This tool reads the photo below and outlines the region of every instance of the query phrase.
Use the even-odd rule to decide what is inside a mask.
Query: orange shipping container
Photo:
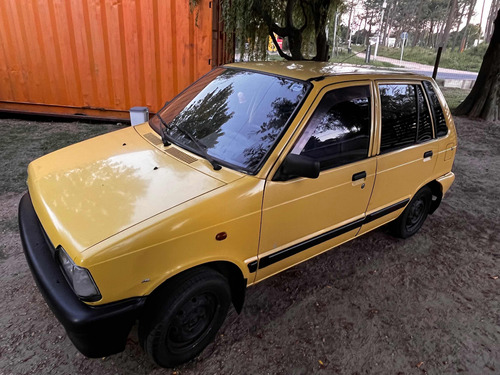
[[[133,106],[147,106],[151,112],[156,112],[162,105],[199,77],[207,72],[218,62],[211,59],[221,54],[217,50],[221,33],[218,21],[213,23],[212,1],[200,0],[198,7],[191,11],[188,0],[3,0],[0,3],[0,110],[67,115],[82,115],[95,117],[128,118],[128,109]]]

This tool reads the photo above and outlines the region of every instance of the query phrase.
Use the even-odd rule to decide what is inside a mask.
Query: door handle
[[[366,178],[367,174],[366,175],[366,171],[361,171],[363,172],[360,172],[353,174],[352,179],[352,181],[360,180],[361,179]]]
[[[426,151],[423,156],[424,159],[430,157],[434,156],[433,155],[433,151],[431,149],[430,151]]]

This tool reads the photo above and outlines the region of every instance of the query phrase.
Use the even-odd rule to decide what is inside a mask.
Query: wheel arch
[[[247,280],[244,276],[240,268],[234,263],[227,261],[211,261],[213,262],[203,263],[182,271],[169,278],[155,288],[148,296],[148,300],[154,300],[156,296],[165,292],[168,291],[169,287],[177,280],[185,276],[185,274],[195,269],[204,267],[209,268],[221,274],[227,279],[231,294],[231,299],[234,307],[238,314],[241,312],[244,302],[247,284]]]

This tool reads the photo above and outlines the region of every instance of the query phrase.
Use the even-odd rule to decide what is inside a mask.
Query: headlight
[[[72,287],[76,295],[81,299],[85,301],[92,302],[99,300],[101,297],[100,293],[90,273],[87,269],[77,266],[61,246],[57,247],[57,254],[60,264],[69,283]]]

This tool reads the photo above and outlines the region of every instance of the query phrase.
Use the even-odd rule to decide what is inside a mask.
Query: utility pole
[[[375,49],[373,57],[374,61],[377,57],[378,49],[380,40],[381,32],[381,31],[383,27],[383,23],[384,13],[387,6],[387,2],[384,0],[384,2],[382,6],[382,10],[381,15],[380,25],[377,32],[377,36],[376,40]]]

